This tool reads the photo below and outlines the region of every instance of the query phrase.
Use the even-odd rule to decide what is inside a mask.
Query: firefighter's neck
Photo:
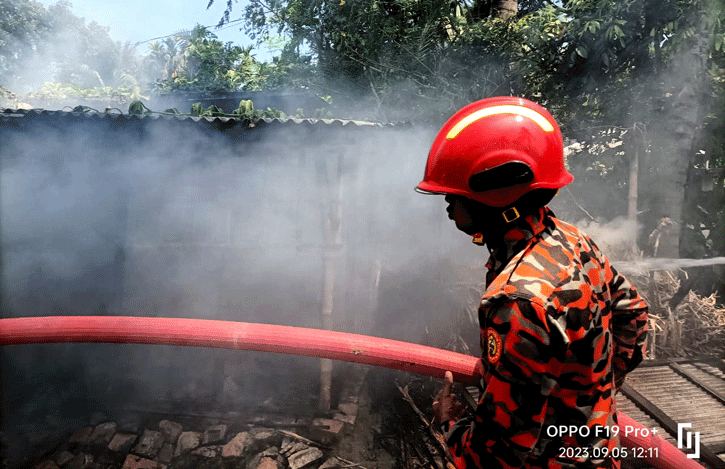
[[[499,214],[489,212],[484,214],[477,214],[473,217],[473,221],[470,228],[465,232],[472,237],[472,243],[481,246],[486,245],[490,251],[505,243],[506,234],[516,226],[519,220],[507,221]]]

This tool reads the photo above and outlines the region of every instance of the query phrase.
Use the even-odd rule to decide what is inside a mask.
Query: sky
[[[223,14],[227,0],[215,0],[213,6],[207,9],[208,0],[186,0],[182,2],[170,0],[71,0],[71,9],[75,15],[85,19],[87,24],[93,21],[109,28],[109,34],[113,40],[134,44],[174,33],[181,30],[191,30],[197,23],[206,26],[224,42],[232,42],[237,45],[248,45],[254,42],[241,30],[241,22],[226,26],[219,30],[215,28]],[[245,0],[239,0],[234,6],[230,20],[242,18]],[[259,61],[268,61],[272,55],[265,47],[254,54]],[[46,7],[57,2],[57,0],[36,0]],[[142,43],[137,51],[142,52],[147,49]]]

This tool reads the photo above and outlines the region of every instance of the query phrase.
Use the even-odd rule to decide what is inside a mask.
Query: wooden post
[[[337,261],[342,248],[341,235],[342,201],[343,186],[342,181],[342,153],[338,158],[337,165],[334,177],[329,177],[331,172],[329,164],[324,165],[324,177],[326,181],[327,197],[322,211],[323,225],[323,297],[321,313],[321,328],[325,330],[332,330],[334,326],[334,312],[335,280],[337,272]],[[318,406],[320,411],[329,411],[331,403],[331,384],[333,364],[331,359],[321,359],[320,372],[320,390]]]
[[[637,217],[638,195],[639,154],[639,146],[636,139],[634,142],[634,153],[630,165],[629,177],[628,200],[628,219],[634,223],[634,229],[632,233],[632,245],[633,253],[637,254],[639,251],[637,244]]]
[[[649,323],[648,342],[647,347],[651,359],[656,359],[657,355],[657,325],[656,320],[652,317],[648,319]]]
[[[674,311],[671,312],[672,322],[673,346],[675,355],[679,356],[681,351],[682,345],[682,325],[677,318],[677,313]]]

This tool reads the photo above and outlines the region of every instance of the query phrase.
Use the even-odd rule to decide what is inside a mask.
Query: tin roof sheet
[[[44,119],[48,120],[57,119],[81,119],[137,122],[142,121],[173,121],[216,124],[222,124],[226,126],[239,126],[248,128],[261,127],[267,125],[297,125],[320,126],[377,128],[390,127],[402,124],[391,124],[346,119],[323,119],[286,117],[288,118],[267,118],[251,119],[222,116],[200,116],[182,115],[167,113],[129,114],[112,109],[107,112],[102,112],[94,110],[80,110],[78,106],[72,110],[18,109],[3,109],[0,113],[0,122],[5,122],[21,120]]]

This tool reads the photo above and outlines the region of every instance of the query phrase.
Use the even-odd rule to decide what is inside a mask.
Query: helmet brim
[[[439,192],[435,192],[423,189],[419,186],[414,187],[415,192],[425,195],[446,195],[445,193]]]

